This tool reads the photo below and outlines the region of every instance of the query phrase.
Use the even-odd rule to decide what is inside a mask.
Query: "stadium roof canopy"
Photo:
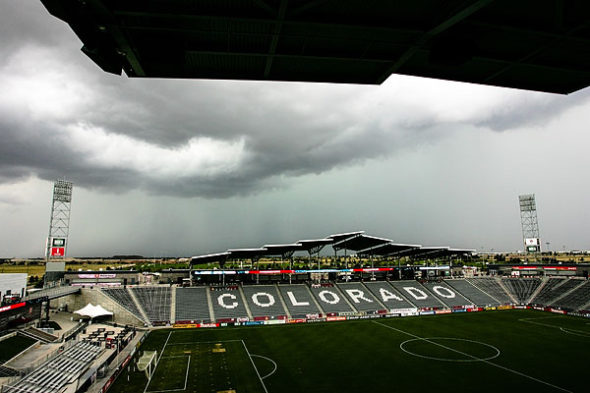
[[[266,254],[267,250],[266,248],[244,248],[240,249],[229,249],[226,251],[230,253],[229,259],[257,259]]]
[[[193,256],[191,259],[191,264],[199,263],[203,263],[220,262],[222,265],[230,255],[230,253],[228,252],[223,252],[219,253],[216,253],[208,254],[197,256]]]
[[[292,256],[295,251],[303,250],[302,245],[297,243],[291,244],[284,244],[264,245],[263,247],[268,250],[265,253],[266,256],[280,255],[281,257],[288,258]]]
[[[336,250],[344,249],[356,251],[364,250],[368,248],[392,242],[393,240],[361,234],[360,235],[348,238],[346,238],[335,243],[331,246]]]
[[[388,256],[398,254],[409,250],[418,249],[422,246],[416,245],[393,243],[386,243],[374,247],[362,250],[357,254],[360,256],[371,256],[369,255]]]
[[[352,232],[337,234],[335,234],[327,236],[327,238],[332,239],[334,243],[337,243],[345,239],[347,239],[359,236],[365,233],[365,231],[355,231],[357,232]]]
[[[68,23],[83,43],[82,51],[106,72],[119,74],[123,71],[131,77],[233,79],[382,84],[392,73],[559,93],[570,93],[590,85],[590,2],[586,0],[412,0],[385,1],[343,0],[304,1],[298,0],[133,0],[123,1],[101,0],[41,0],[50,13]]]
[[[335,241],[329,237],[325,239],[316,239],[304,240],[300,240],[296,243],[301,245],[301,249],[310,253],[318,253],[321,249],[327,245],[331,244]]]

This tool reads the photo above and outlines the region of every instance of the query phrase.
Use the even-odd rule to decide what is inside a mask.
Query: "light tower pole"
[[[537,253],[541,251],[539,229],[535,198],[534,194],[519,195],[519,201],[523,241],[526,253]]]
[[[57,180],[54,184],[48,237],[46,241],[46,248],[45,253],[46,261],[44,286],[52,286],[63,277],[65,270],[65,260],[68,243],[69,228],[71,205],[73,184],[65,180]]]

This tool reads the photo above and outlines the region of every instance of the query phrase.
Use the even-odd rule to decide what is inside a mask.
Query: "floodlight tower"
[[[527,253],[536,253],[541,251],[540,244],[540,239],[536,205],[534,194],[528,194],[524,195],[520,195],[519,198],[520,211],[522,230],[523,242]]]
[[[51,213],[49,227],[49,233],[46,245],[46,262],[55,259],[64,259],[66,255],[67,241],[68,237],[73,183],[63,180],[58,180],[54,183]]]

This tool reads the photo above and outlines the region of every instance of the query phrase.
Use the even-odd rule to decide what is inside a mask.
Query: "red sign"
[[[20,303],[15,304],[4,306],[5,307],[0,307],[0,312],[2,312],[19,308],[24,307],[26,304],[26,302],[22,302]]]
[[[62,257],[65,256],[65,248],[63,247],[52,247],[51,250],[51,254],[49,254],[53,257],[54,256]]]

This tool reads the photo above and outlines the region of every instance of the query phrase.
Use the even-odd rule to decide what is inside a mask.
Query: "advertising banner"
[[[50,256],[55,257],[61,257],[65,256],[65,247],[51,247],[50,254]]]

